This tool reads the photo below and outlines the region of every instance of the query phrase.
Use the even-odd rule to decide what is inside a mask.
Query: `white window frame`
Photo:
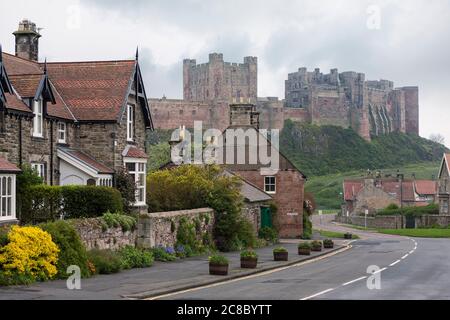
[[[46,179],[45,164],[46,163],[31,163],[31,166],[32,170],[36,172],[44,181],[45,183]]]
[[[276,176],[265,176],[264,179],[264,191],[269,194],[276,194]],[[273,183],[268,182],[268,179],[272,179],[272,178],[274,179]],[[268,186],[269,187],[272,186],[274,190],[268,190]],[[270,189],[272,189],[271,187]]]
[[[60,143],[65,144],[67,139],[67,124],[64,122],[59,122],[58,125],[57,135],[58,139],[58,143]],[[61,137],[62,135],[62,139]]]
[[[127,107],[127,141],[131,142],[134,141],[134,114],[135,110],[133,105],[128,104]]]
[[[33,121],[33,137],[43,138],[43,130],[44,132],[43,125],[43,102],[41,98],[40,97],[37,101],[33,99],[33,112],[34,116]]]
[[[16,219],[16,176],[13,174],[0,174],[0,221],[7,221]]]
[[[145,159],[129,158],[124,159],[124,164],[125,168],[129,174],[134,175],[136,187],[136,201],[133,206],[141,206],[146,205],[146,178],[147,160]],[[129,171],[126,164],[135,164],[135,168],[133,171]],[[143,183],[139,184],[140,180],[139,178],[141,174],[143,177]],[[142,200],[139,200],[139,198],[141,191],[143,196]]]

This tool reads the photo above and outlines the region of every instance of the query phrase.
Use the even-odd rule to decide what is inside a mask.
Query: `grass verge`
[[[340,232],[336,232],[323,230],[314,230],[314,231],[319,233],[322,237],[340,239],[344,239],[344,235],[346,234]],[[358,239],[360,238],[356,235],[352,234],[352,239]]]
[[[431,228],[429,229],[379,229],[378,232],[385,234],[397,235],[404,236],[412,237],[433,238],[450,238],[450,229],[445,229]]]

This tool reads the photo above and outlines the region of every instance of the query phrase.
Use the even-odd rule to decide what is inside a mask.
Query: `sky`
[[[444,0],[269,0],[72,0],[11,1],[1,0],[0,5],[0,42],[5,52],[14,53],[14,38],[12,34],[21,19],[30,19],[41,28],[40,60],[55,61],[133,59],[137,46],[148,97],[182,98],[182,60],[186,58],[196,59],[198,63],[207,62],[209,52],[221,52],[227,62],[243,62],[243,56],[258,56],[258,97],[276,96],[284,99],[284,82],[289,72],[295,72],[299,67],[318,68],[327,73],[334,67],[341,71],[355,71],[365,73],[368,80],[386,79],[394,81],[396,86],[419,85],[420,133],[423,137],[441,133],[450,147],[450,116],[447,112],[450,99],[450,0]]]

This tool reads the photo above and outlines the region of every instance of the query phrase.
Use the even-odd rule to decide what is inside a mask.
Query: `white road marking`
[[[398,260],[389,265],[391,267],[399,263],[400,262],[402,261],[400,260]]]
[[[347,282],[343,284],[342,285],[342,286],[346,286],[359,281],[363,280],[367,278],[367,276],[363,276],[363,277],[358,278],[351,281]]]
[[[388,268],[384,267],[386,268],[383,268],[373,273],[374,274],[380,273],[386,270]]]
[[[330,288],[330,289],[325,290],[313,295],[300,299],[301,300],[308,300],[324,294],[325,294],[334,290],[334,288]]]
[[[408,253],[410,254],[414,253],[415,250],[412,250]]]
[[[405,255],[401,258],[402,260],[408,257],[410,255],[408,254]]]
[[[299,267],[308,264],[322,260],[338,254],[348,250],[352,248],[351,241],[347,246],[335,251],[328,254],[292,265],[279,268],[245,276],[234,279],[222,281],[223,282],[214,283],[209,285],[205,285],[194,288],[182,290],[175,292],[160,295],[155,297],[145,298],[145,300],[157,300],[168,297],[192,292],[215,287],[232,283],[244,280],[250,279],[267,275],[278,272],[295,267]]]

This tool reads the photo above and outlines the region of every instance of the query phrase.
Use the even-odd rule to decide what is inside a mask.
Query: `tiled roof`
[[[119,115],[124,103],[136,64],[135,60],[128,60],[124,61],[89,62],[69,63],[48,63],[47,68],[50,79],[65,102],[76,118],[81,121],[117,121]]]
[[[15,95],[14,95],[7,93],[5,95],[7,100],[6,104],[6,108],[14,110],[28,113],[32,113],[31,109],[21,100]]]
[[[83,163],[96,171],[100,174],[113,174],[115,171],[97,161],[92,157],[85,153],[79,150],[67,148],[57,148],[60,150],[71,157]]]
[[[417,194],[422,195],[434,195],[436,194],[438,189],[438,185],[436,181],[428,180],[418,180],[416,181],[415,182],[415,190]]]
[[[43,73],[39,66],[39,64],[35,62],[17,57],[13,55],[5,53],[2,53],[3,61],[7,72],[9,76],[28,74],[41,74]]]
[[[49,116],[63,119],[72,120],[76,120],[74,116],[65,103],[59,93],[54,87],[52,84],[52,89],[54,93],[55,100],[56,104],[48,103],[47,106],[47,113]]]
[[[15,75],[9,76],[11,83],[19,95],[23,98],[34,98],[36,94],[43,77],[43,74],[34,74],[30,75]]]
[[[359,192],[363,187],[363,183],[360,181],[344,181],[344,200],[346,201],[350,201],[354,199],[354,198]]]
[[[380,180],[376,183],[383,191],[393,196],[400,201],[400,197],[404,201],[415,201],[414,186],[418,184],[422,190],[428,191],[429,186],[434,183],[437,189],[436,182],[427,180],[403,181],[401,185],[399,181],[393,180]],[[364,180],[345,180],[344,183],[344,201],[352,201],[357,194],[363,189],[364,185]],[[426,194],[435,194],[435,192],[430,193],[423,193]]]
[[[148,155],[142,150],[136,147],[128,145],[122,153],[123,157],[135,158],[140,159],[147,159],[148,157]]]
[[[9,162],[5,159],[1,157],[0,158],[0,172],[12,173],[16,173],[21,171],[17,166]]]

